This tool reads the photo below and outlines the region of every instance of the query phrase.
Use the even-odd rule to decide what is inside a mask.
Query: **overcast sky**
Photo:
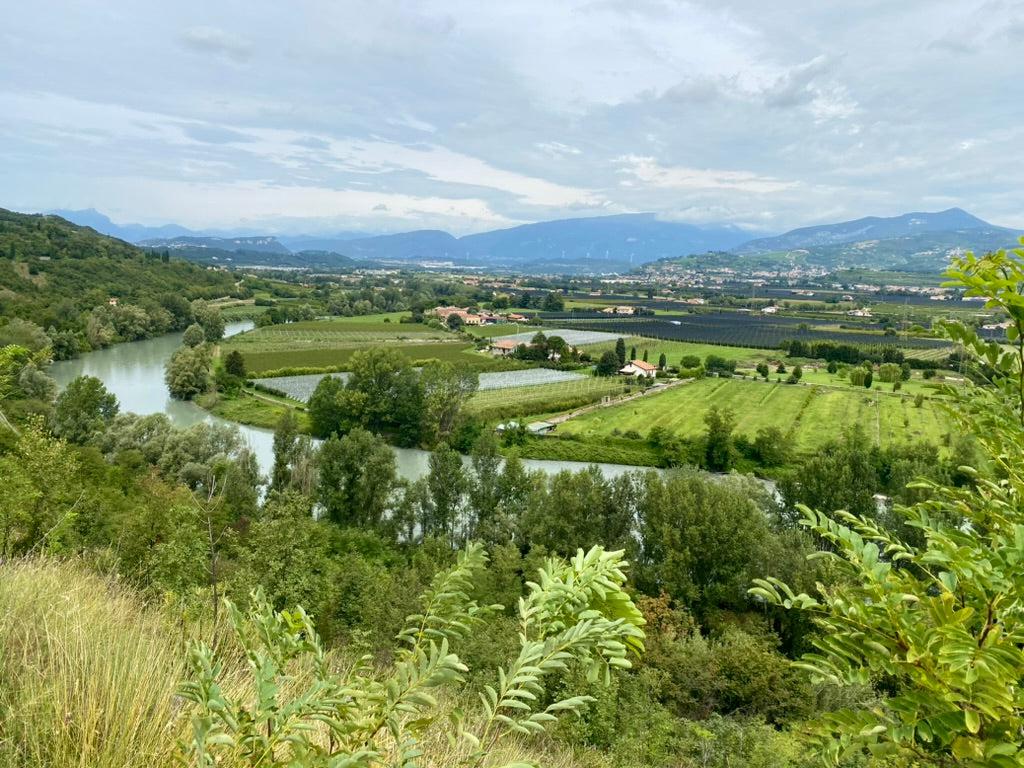
[[[316,1],[33,1],[7,4],[0,32],[0,206],[24,210],[95,207],[119,222],[305,231],[442,228],[461,233],[561,217],[645,211],[692,223],[729,222],[768,231],[849,218],[960,206],[995,223],[1024,228],[1024,64],[1024,2],[865,0],[839,2],[616,0]]]

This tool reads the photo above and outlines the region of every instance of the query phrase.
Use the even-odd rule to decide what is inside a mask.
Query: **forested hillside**
[[[160,253],[150,252],[54,216],[29,215],[0,210],[0,324],[13,317],[28,321],[49,334],[58,357],[65,348],[88,349],[121,340],[144,337],[184,327],[190,320],[188,306],[190,299],[223,297],[238,292],[234,277],[224,271],[207,269]]]

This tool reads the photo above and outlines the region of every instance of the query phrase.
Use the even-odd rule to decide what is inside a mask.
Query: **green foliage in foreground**
[[[858,684],[882,680],[895,693],[876,708],[836,711],[822,719],[818,745],[830,764],[863,749],[877,756],[910,758],[922,765],[1008,768],[1024,764],[1024,694],[1019,686],[1024,672],[1024,471],[1019,458],[1024,435],[1024,249],[956,260],[950,276],[972,294],[987,297],[987,308],[999,308],[1012,319],[1007,338],[1012,350],[983,342],[964,328],[954,329],[953,336],[975,350],[995,387],[953,393],[961,428],[974,434],[986,462],[977,468],[962,468],[972,482],[961,488],[921,482],[930,498],[899,510],[912,537],[900,537],[880,527],[873,518],[840,511],[830,515],[803,507],[804,524],[828,544],[823,556],[832,561],[844,578],[830,589],[819,587],[817,596],[796,592],[778,579],[759,580],[753,593],[767,602],[809,613],[820,630],[802,663],[817,679]]]
[[[254,594],[247,615],[228,602],[232,623],[247,660],[255,694],[232,698],[217,684],[223,668],[212,648],[202,643],[194,647],[190,658],[194,679],[184,685],[183,695],[198,706],[186,755],[191,765],[212,766],[233,758],[254,766],[366,768],[383,764],[389,739],[398,746],[397,765],[412,765],[422,753],[417,744],[425,731],[440,723],[453,743],[466,742],[471,747],[460,765],[480,766],[499,741],[513,734],[540,734],[564,712],[580,712],[594,697],[575,695],[559,697],[545,706],[538,703],[549,679],[564,675],[574,665],[583,665],[589,679],[610,681],[610,670],[630,668],[629,654],[643,651],[643,617],[623,588],[626,579],[622,552],[606,552],[597,546],[567,562],[550,559],[519,603],[519,654],[479,695],[479,719],[456,710],[445,719],[434,691],[462,680],[468,668],[450,648],[501,606],[482,606],[468,596],[488,561],[482,546],[469,545],[453,568],[438,574],[422,597],[423,613],[409,616],[398,638],[402,645],[393,668],[382,677],[363,664],[344,677],[332,672],[322,645],[306,612],[275,612],[259,592]],[[298,693],[281,695],[297,663],[310,668],[309,683]]]

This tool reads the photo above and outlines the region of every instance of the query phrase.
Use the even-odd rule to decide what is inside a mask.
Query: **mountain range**
[[[117,225],[95,210],[56,212],[71,221],[149,248],[172,250],[185,258],[203,262],[274,266],[345,268],[366,264],[447,263],[458,266],[545,273],[620,272],[652,262],[680,260],[698,263],[713,251],[716,263],[733,259],[746,264],[805,264],[833,269],[846,268],[900,269],[915,271],[941,271],[952,254],[966,250],[984,251],[1015,245],[1022,232],[990,224],[958,208],[935,212],[915,212],[892,217],[869,217],[843,222],[799,228],[779,235],[766,236],[731,225],[704,226],[661,220],[651,213],[629,214],[547,221],[458,237],[437,229],[368,236],[350,231],[327,235],[236,235],[229,233],[195,232],[173,224],[155,228],[135,224]]]

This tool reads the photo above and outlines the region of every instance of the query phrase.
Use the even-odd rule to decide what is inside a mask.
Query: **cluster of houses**
[[[495,313],[484,310],[472,312],[467,308],[451,306],[445,306],[430,310],[427,314],[434,315],[443,323],[448,323],[449,316],[458,316],[462,321],[464,325],[470,325],[474,326],[495,324],[509,322],[527,322],[530,318],[517,313]]]

